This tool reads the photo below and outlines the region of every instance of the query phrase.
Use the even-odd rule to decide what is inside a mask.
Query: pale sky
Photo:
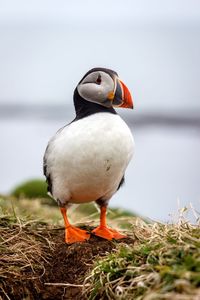
[[[80,79],[88,69],[98,66],[110,67],[116,71],[129,87],[140,109],[193,109],[200,108],[200,89],[199,85],[200,71],[200,2],[192,0],[175,0],[161,1],[157,0],[123,1],[105,0],[97,1],[65,0],[53,1],[49,0],[21,1],[8,1],[0,1],[0,103],[63,103],[71,101],[73,90]]]
[[[28,20],[38,18],[42,20],[53,19],[63,20],[66,21],[66,18],[74,19],[95,20],[96,18],[104,21],[105,19],[110,20],[117,20],[130,18],[141,22],[153,20],[168,20],[168,18],[176,20],[195,20],[199,21],[200,13],[200,7],[199,0],[150,0],[127,0],[123,1],[119,0],[103,0],[99,1],[89,0],[82,1],[82,0],[39,0],[33,0],[29,1],[25,0],[5,0],[0,2],[0,12],[1,20],[19,20],[26,19]]]

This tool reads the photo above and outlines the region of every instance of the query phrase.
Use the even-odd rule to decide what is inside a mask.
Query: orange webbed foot
[[[90,234],[86,231],[78,228],[71,225],[65,229],[65,242],[68,244],[72,244],[78,242],[83,242],[90,239]]]
[[[116,230],[114,229],[109,228],[109,229],[113,234],[113,238],[116,239],[120,239],[127,238],[127,236],[122,234]]]
[[[122,239],[128,237],[124,235],[123,235],[116,230],[109,228],[106,226],[100,226],[102,225],[99,226],[92,231],[93,234],[97,236],[101,237],[108,240],[117,239]]]

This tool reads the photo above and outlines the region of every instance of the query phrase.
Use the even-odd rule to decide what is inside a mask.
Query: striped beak
[[[133,103],[132,97],[130,92],[126,85],[120,80],[117,77],[116,79],[116,88],[114,97],[112,103],[114,107],[128,108],[133,109],[134,106]]]

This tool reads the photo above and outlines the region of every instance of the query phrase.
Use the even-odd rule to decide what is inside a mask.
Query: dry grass
[[[47,223],[52,225],[59,226],[63,226],[63,220],[58,206],[48,206],[48,199],[39,199],[30,199],[24,198],[20,199],[20,200],[14,197],[10,197],[0,196],[0,213],[4,215],[5,214],[14,215],[18,217],[23,219],[24,217],[28,220],[35,220]],[[99,216],[100,212],[98,207],[93,203],[89,203],[78,205],[74,205],[71,207],[69,209],[68,215],[70,222],[74,223],[83,224],[87,223],[88,225],[95,226],[99,221]],[[109,221],[113,226],[122,228],[126,228],[131,226],[133,214],[125,211],[121,209],[108,209],[108,217]]]
[[[92,261],[94,256],[98,254],[102,255],[113,248],[115,244],[111,242],[99,240],[93,237],[90,242],[82,245],[68,246],[64,243],[64,230],[62,218],[58,208],[46,205],[41,205],[40,199],[36,199],[32,200],[28,199],[17,200],[14,198],[1,197],[0,202],[1,205],[0,210],[0,299],[34,299],[50,299],[50,294],[57,295],[59,298],[63,293],[67,295],[65,299],[74,299],[74,291],[71,296],[70,288],[81,286],[84,280],[83,276],[93,264]],[[99,213],[96,208],[87,205],[85,213],[83,207],[72,209],[69,214],[74,224],[77,220],[81,223],[87,226],[88,230],[91,230],[91,225],[95,225],[99,217]],[[115,222],[116,212],[111,212],[111,216],[115,225],[124,221],[123,215]],[[49,288],[45,285],[50,282]],[[75,272],[73,278],[70,276]],[[61,283],[60,287],[56,283]],[[67,291],[65,286],[69,287]],[[78,293],[81,294],[81,288]]]
[[[13,295],[13,299],[18,299],[16,297],[17,293],[20,300],[23,299],[23,295],[27,295],[27,292],[33,284],[34,280],[39,279],[45,272],[45,266],[49,261],[51,256],[51,252],[54,248],[54,243],[51,238],[52,234],[51,227],[44,223],[22,219],[11,215],[1,215],[0,218],[0,295],[2,295],[3,299],[10,299],[9,295]]]
[[[118,247],[114,253],[110,254],[105,258],[97,262],[87,278],[86,277],[85,283],[90,286],[86,288],[88,299],[142,299],[147,300],[170,299],[181,300],[196,300],[200,299],[200,229],[199,225],[192,225],[188,222],[182,219],[176,224],[160,224],[162,223],[147,224],[140,220],[133,224],[133,234],[136,240],[134,246],[125,244]]]
[[[0,220],[0,299],[27,299],[92,299],[143,300],[200,300],[200,224],[193,225],[181,216],[180,220],[174,224],[147,223],[140,219],[127,216],[119,211],[111,212],[109,223],[115,227],[125,227],[130,238],[119,243],[107,241],[94,237],[88,242],[75,244],[68,247],[64,242],[64,233],[62,221],[58,208],[40,204],[40,200],[32,200],[26,199],[18,201],[4,198],[1,202]],[[87,224],[89,230],[96,224],[99,216],[97,209],[87,207],[87,214],[81,207],[71,211],[71,218],[74,223],[78,219],[85,223],[89,220]]]

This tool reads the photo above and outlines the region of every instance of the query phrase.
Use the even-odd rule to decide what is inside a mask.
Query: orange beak
[[[117,107],[128,108],[134,109],[133,108],[133,102],[131,94],[129,90],[123,82],[117,78],[116,81],[116,87],[115,94],[112,100],[113,100],[112,102],[113,106]]]
[[[120,106],[120,107],[125,108],[129,108],[133,109],[134,107],[132,97],[130,92],[126,85],[120,80],[119,80],[122,90],[122,101],[123,101],[121,105]]]

